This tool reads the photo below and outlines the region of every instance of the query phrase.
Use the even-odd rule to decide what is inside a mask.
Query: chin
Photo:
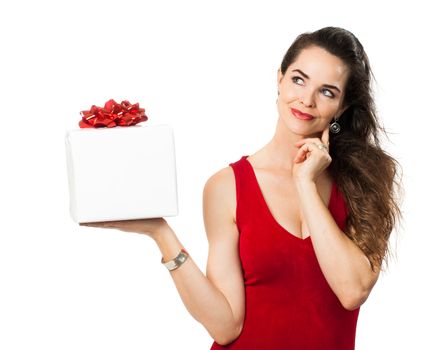
[[[316,133],[316,129],[314,125],[313,127],[307,125],[306,123],[301,123],[301,122],[294,119],[285,118],[281,118],[283,126],[287,129],[295,134],[299,134],[299,135]]]
[[[310,135],[315,134],[315,132],[309,128],[303,127],[299,127],[296,125],[294,126],[288,126],[287,128],[289,132],[295,135],[305,137],[309,137]]]

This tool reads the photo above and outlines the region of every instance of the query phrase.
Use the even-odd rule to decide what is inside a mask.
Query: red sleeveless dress
[[[355,346],[355,337],[357,320],[360,307],[352,311],[345,310],[328,284],[320,268],[310,237],[302,239],[291,234],[277,222],[271,213],[264,199],[252,166],[245,155],[238,161],[229,164],[233,169],[235,175],[237,204],[236,213],[236,221],[239,232],[239,252],[244,276],[245,292],[245,317],[243,329],[239,337],[228,345],[222,346],[214,342],[210,350],[226,349],[241,350],[287,350],[291,349],[310,350],[353,350]],[[328,208],[339,227],[344,229],[347,212],[343,197],[333,181],[330,201]]]

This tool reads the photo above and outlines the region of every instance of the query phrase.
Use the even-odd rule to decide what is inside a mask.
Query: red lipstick
[[[299,119],[304,120],[311,120],[315,118],[314,116],[306,113],[302,113],[302,112],[296,109],[292,108],[291,107],[291,111],[293,115]]]

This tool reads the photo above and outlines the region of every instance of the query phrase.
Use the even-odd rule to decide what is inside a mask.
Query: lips
[[[299,119],[304,120],[311,120],[315,118],[315,117],[311,115],[306,113],[302,113],[302,112],[296,109],[292,108],[291,107],[291,111],[293,115]]]

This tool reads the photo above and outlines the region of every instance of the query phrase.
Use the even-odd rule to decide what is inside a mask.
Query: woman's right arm
[[[199,269],[191,257],[177,269],[170,272],[182,300],[187,309],[194,318],[204,326],[215,341],[222,345],[230,343],[238,337],[242,329],[244,319],[245,301],[244,286],[238,248],[239,233],[234,218],[232,209],[236,204],[235,182],[232,168],[228,167],[222,169],[209,178],[204,186],[203,197],[203,208],[204,224],[209,244],[209,251],[206,271],[206,275]],[[177,256],[182,246],[171,227],[166,225],[163,230],[152,236],[156,242],[165,262]]]

